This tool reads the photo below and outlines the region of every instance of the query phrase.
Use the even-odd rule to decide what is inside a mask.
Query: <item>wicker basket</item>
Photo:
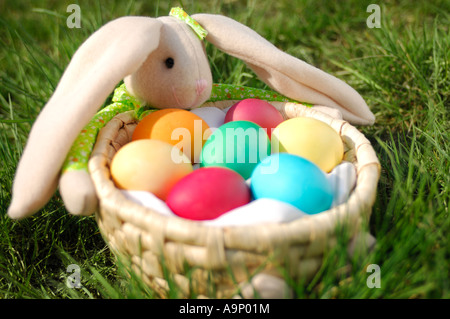
[[[130,141],[136,122],[131,113],[122,113],[109,122],[99,134],[89,165],[89,169],[100,201],[100,207],[96,215],[99,227],[108,245],[117,256],[125,257],[131,264],[132,269],[152,288],[162,297],[166,297],[169,288],[167,273],[185,297],[203,295],[215,298],[229,298],[237,293],[240,285],[246,282],[257,272],[283,277],[278,270],[283,269],[294,280],[309,279],[316,274],[321,265],[325,250],[336,243],[337,230],[345,225],[351,236],[358,234],[363,226],[367,226],[375,198],[380,171],[379,161],[368,139],[346,121],[332,118],[300,104],[285,102],[271,102],[286,119],[301,116],[311,117],[324,121],[339,133],[345,145],[344,159],[353,163],[357,170],[357,183],[347,202],[322,213],[305,217],[286,223],[261,224],[256,226],[210,227],[194,221],[168,217],[129,200],[116,188],[110,177],[109,164],[116,151],[123,145]],[[237,101],[221,101],[208,104],[223,109]]]

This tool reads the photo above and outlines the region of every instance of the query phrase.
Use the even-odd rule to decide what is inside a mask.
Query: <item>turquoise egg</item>
[[[255,168],[251,176],[251,182],[250,186],[255,199],[264,198],[269,198],[278,200],[292,205],[296,207],[306,214],[315,214],[327,210],[331,207],[333,200],[333,189],[325,174],[317,165],[302,157],[293,154],[283,153],[276,153],[264,159]]]
[[[271,147],[269,138],[266,131],[260,126],[250,121],[233,121],[220,126],[209,138],[205,143],[200,154],[200,167],[225,167],[233,170],[237,172],[245,179],[249,178],[257,164],[271,154]]]

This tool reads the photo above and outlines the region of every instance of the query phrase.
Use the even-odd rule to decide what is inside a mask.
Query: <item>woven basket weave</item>
[[[336,230],[345,225],[351,236],[357,235],[368,222],[375,199],[380,170],[380,164],[368,139],[354,127],[344,120],[335,119],[300,104],[285,102],[271,102],[282,114],[285,119],[301,116],[311,117],[324,121],[339,133],[344,143],[344,160],[352,162],[357,170],[357,183],[347,202],[322,213],[301,218],[291,222],[263,224],[254,226],[210,227],[194,221],[168,217],[129,200],[116,188],[110,176],[109,163],[118,149],[131,140],[132,133],[137,123],[131,113],[122,113],[109,122],[100,133],[89,163],[89,168],[100,202],[100,206],[96,216],[99,227],[108,245],[117,256],[125,257],[144,282],[152,288],[162,297],[166,297],[169,288],[167,272],[186,298],[196,294],[219,298],[229,298],[237,293],[239,284],[247,282],[254,273],[260,272],[281,277],[279,269],[284,269],[293,280],[311,279],[320,268],[325,250],[336,243]],[[222,101],[208,104],[223,109],[232,105],[237,101]]]

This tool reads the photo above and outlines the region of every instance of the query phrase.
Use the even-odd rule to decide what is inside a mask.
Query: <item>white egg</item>
[[[262,198],[253,201],[248,204],[232,210],[224,214],[213,220],[207,220],[202,222],[205,224],[211,226],[223,227],[232,226],[255,225],[263,223],[280,223],[292,221],[307,215],[297,208],[289,204],[274,199]]]
[[[174,214],[166,204],[165,202],[157,197],[153,194],[149,192],[145,191],[121,190],[125,197],[130,200],[145,207],[149,208],[163,215],[168,216],[175,216]]]
[[[191,110],[191,112],[197,115],[203,119],[209,126],[213,131],[220,126],[224,124],[225,117],[226,113],[216,107],[201,107]]]
[[[339,205],[347,201],[349,197],[351,192],[356,184],[356,180],[357,176],[355,167],[351,162],[343,161],[332,170],[327,176],[330,183],[334,191],[334,199],[332,205],[332,207]]]

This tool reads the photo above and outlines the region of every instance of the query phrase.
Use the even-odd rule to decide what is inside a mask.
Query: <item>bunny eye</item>
[[[173,68],[174,64],[174,59],[170,57],[166,59],[165,62],[166,67],[169,69]]]

